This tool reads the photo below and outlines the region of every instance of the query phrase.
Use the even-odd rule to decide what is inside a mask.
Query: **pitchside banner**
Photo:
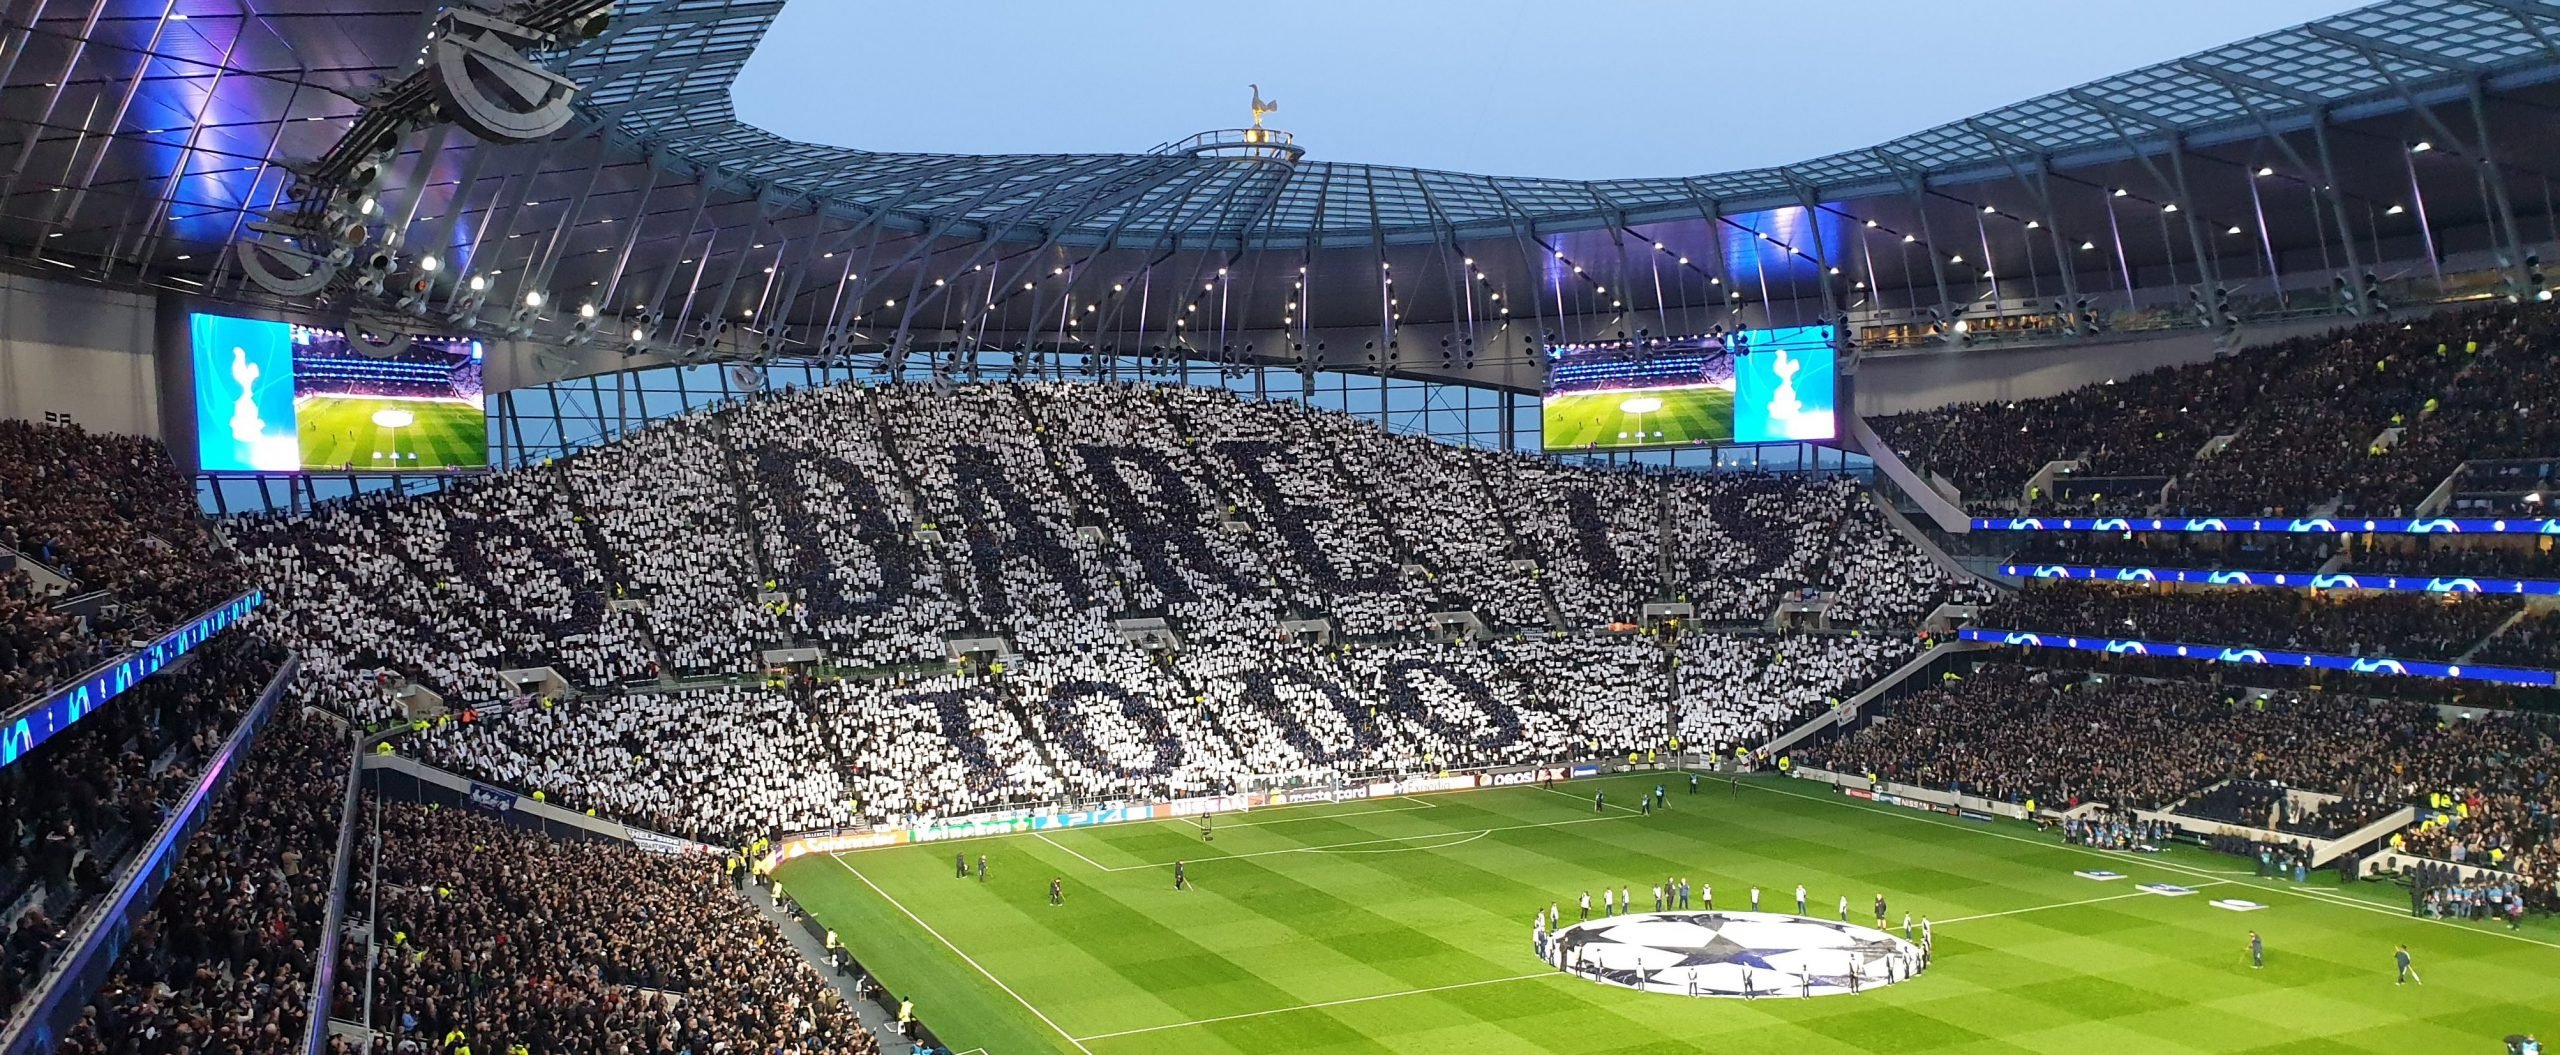
[[[2447,576],[2406,576],[2360,573],[2329,573],[2060,565],[2003,564],[2001,574],[2022,577],[2119,582],[2418,592],[2560,596],[2560,582]]]
[[[1032,832],[1045,832],[1163,818],[1192,817],[1277,806],[1520,785],[1600,774],[1598,765],[1520,767],[1485,773],[1443,774],[1376,782],[1355,788],[1307,786],[1266,793],[1232,794],[1050,813],[1009,813],[959,819],[925,827],[832,831],[785,837],[760,860],[768,868],[808,854],[831,854],[911,843],[922,843]]]
[[[1978,531],[2247,533],[2260,532],[2307,534],[2503,534],[2560,535],[2560,519],[2544,518],[2473,519],[2469,518],[2366,519],[2360,518],[2254,518],[2228,517],[2168,518],[1973,518],[1970,529]]]
[[[2417,660],[2304,653],[2247,647],[2074,636],[2062,634],[2010,630],[1966,628],[1958,633],[1961,640],[2012,646],[2060,648],[2138,656],[2241,664],[2337,670],[2352,673],[2433,677],[2546,687],[2559,683],[2553,671]]]

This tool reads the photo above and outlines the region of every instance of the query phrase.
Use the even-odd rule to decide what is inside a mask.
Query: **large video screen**
[[[1674,339],[1665,346],[1639,349],[1625,343],[1557,349],[1542,407],[1543,447],[1555,451],[1820,440],[1835,438],[1835,368],[1832,327],[1816,326],[1748,331]]]
[[[190,319],[196,386],[199,468],[210,471],[342,471],[435,472],[486,469],[488,460],[482,377],[484,350],[476,339],[418,337],[397,354],[377,357],[341,333],[291,324],[196,313]]]

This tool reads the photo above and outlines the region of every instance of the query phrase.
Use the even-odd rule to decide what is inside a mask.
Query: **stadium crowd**
[[[2091,801],[2138,809],[2168,809],[2237,825],[2275,828],[2312,838],[2334,837],[2408,804],[2435,809],[2437,817],[2391,839],[2391,845],[2412,855],[2515,872],[2540,906],[2560,906],[2560,834],[2552,791],[2560,772],[2560,722],[2519,711],[2450,720],[2432,706],[2343,695],[2281,691],[2242,697],[2237,689],[2191,682],[2109,677],[1990,663],[1890,704],[1887,715],[1830,744],[1799,751],[1796,759],[1816,768],[2060,809]],[[2284,803],[2277,787],[2338,796],[2320,807]]]
[[[302,1051],[339,830],[350,748],[333,719],[296,713],[273,718],[183,854],[150,912],[137,922],[110,975],[54,1050],[65,1055],[125,1055],[129,1053],[223,1052],[235,1055],[296,1055]]]
[[[1944,475],[1978,505],[2016,501],[2056,511],[2078,511],[2028,488],[2029,479],[2049,461],[2080,460],[2079,477],[2177,478],[2166,511],[2194,515],[2309,515],[2332,508],[2346,514],[2405,515],[2467,459],[2540,457],[2560,452],[2560,435],[2551,423],[2560,403],[2544,350],[2560,329],[2560,308],[2531,304],[2446,311],[2411,320],[2373,321],[2324,334],[2253,346],[2207,362],[2167,367],[2041,399],[1961,405],[1869,419],[1881,438],[1914,467]],[[2232,437],[2211,455],[2201,454],[2211,440]]]
[[[2405,796],[2416,789],[2394,778],[2392,762],[2434,724],[2433,710],[2419,705],[2275,694],[2244,702],[2226,690],[2198,683],[2118,679],[2096,681],[2010,664],[1988,664],[1965,676],[1892,702],[1889,719],[1868,724],[1846,739],[1802,753],[1801,760],[1812,766],[2015,802],[2032,799],[2059,809],[2091,800],[2156,810],[2224,779],[2253,780],[2365,799]]]
[[[2543,550],[2538,539],[2260,533],[2089,532],[2025,534],[2010,559],[2020,564],[2166,568],[2314,573],[2337,559],[2336,573],[2560,580],[2560,549]]]
[[[1100,630],[1071,651],[1026,655],[970,672],[814,681],[783,686],[529,701],[431,725],[409,748],[439,765],[628,822],[731,846],[770,833],[865,823],[915,823],[1013,805],[1223,793],[1247,789],[1257,780],[1322,780],[1656,751],[1683,743],[1720,751],[1751,744],[1806,720],[1917,654],[1921,644],[1901,634],[1688,635],[1667,646],[1651,636],[1520,638],[1461,643],[1386,639],[1326,645],[1223,640],[1156,656]]]
[[[2190,644],[2287,649],[2371,657],[2458,660],[2524,608],[2517,598],[2468,594],[2376,593],[2336,595],[2253,588],[2209,588],[2164,592],[2157,587],[2078,582],[2039,582],[1985,609],[1977,621],[1980,626],[2009,630],[2056,632]]]
[[[1560,466],[1542,458],[1453,448],[1296,404],[1248,402],[1221,390],[1059,383],[948,388],[839,386],[777,393],[646,426],[609,445],[426,496],[361,498],[314,512],[238,519],[229,531],[289,618],[291,644],[330,657],[314,674],[356,693],[382,671],[467,699],[509,693],[497,670],[549,665],[582,686],[671,673],[747,673],[763,648],[819,644],[840,662],[869,668],[940,659],[944,634],[999,631],[1028,653],[1079,647],[1101,619],[1161,616],[1194,639],[1278,640],[1282,620],[1322,618],[1348,636],[1420,635],[1431,611],[1474,611],[1496,630],[1589,629],[1637,621],[1645,602],[1686,596],[1708,622],[1760,623],[1782,594],[1830,598],[1833,624],[1907,629],[1937,603],[1979,589],[1928,562],[1848,480],[1732,474],[1709,477]]]
[[[795,951],[776,925],[731,888],[708,853],[662,854],[614,841],[557,839],[467,811],[386,801],[380,807],[381,858],[374,939],[384,947],[375,975],[371,1025],[385,1040],[380,1049],[617,1055],[632,1052],[761,1052],[776,1055],[871,1055],[879,1045],[815,965]],[[362,1021],[363,1005],[342,998],[336,1015]]]
[[[217,548],[188,481],[179,474],[158,441],[89,432],[76,426],[0,420],[0,544],[70,581],[58,594],[38,589],[31,571],[0,566],[0,707],[15,705],[126,650],[128,639],[151,637],[233,596],[241,587],[241,569]],[[88,615],[67,614],[55,607],[64,597],[104,591],[103,603],[83,606]]]
[[[271,645],[234,629],[51,738],[0,773],[0,899],[0,1017],[11,1017],[32,984],[51,966],[72,926],[108,891],[112,878],[175,808],[279,668],[281,656]]]

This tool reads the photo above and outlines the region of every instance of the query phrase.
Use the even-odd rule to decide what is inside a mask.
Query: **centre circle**
[[[1551,966],[1603,984],[1683,996],[1789,998],[1847,994],[1908,980],[1927,966],[1922,946],[1880,930],[1848,923],[1775,913],[1697,911],[1629,914],[1585,921],[1564,927],[1547,939],[1541,953]]]

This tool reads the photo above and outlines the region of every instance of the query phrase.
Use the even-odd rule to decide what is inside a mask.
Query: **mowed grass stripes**
[[[897,848],[794,861],[781,871],[784,885],[951,1044],[997,1053],[1566,1052],[2332,1052],[2489,1051],[2509,1032],[2560,1034],[2560,931],[2539,921],[2522,931],[2410,919],[2385,888],[2339,890],[2332,878],[2302,886],[2250,877],[2240,860],[2188,850],[2160,856],[2091,855],[2015,823],[1988,825],[1845,800],[1803,781],[1709,781],[1698,796],[1671,780],[1671,809],[1647,818],[1621,808],[1657,779],[1624,777],[1562,785],[1276,809],[1218,819],[1213,844],[1192,823],[1173,821]],[[1854,997],[1741,1001],[1671,997],[1607,988],[1547,971],[1529,950],[1532,913],[1556,901],[1572,919],[1577,894],[1623,884],[1649,909],[1649,886],[1675,875],[1713,886],[1718,908],[1743,908],[1755,883],[1768,910],[1788,911],[1798,882],[1824,919],[1846,893],[1853,921],[1870,922],[1873,896],[1939,921],[1936,967],[1918,979]],[[2392,948],[2409,943],[2427,984],[2394,986]],[[954,854],[989,857],[990,882],[954,878]],[[2156,881],[2206,887],[2188,898],[2140,895],[2131,884]],[[2268,968],[2250,970],[2243,949],[2249,928],[2267,935]],[[2267,910],[2236,914],[2207,904],[2218,896],[2265,901]],[[2099,884],[2071,874],[2098,865],[2131,879]],[[1196,890],[1173,890],[1172,861],[1185,860]],[[1050,877],[1065,879],[1066,905],[1046,904]],[[1614,805],[1595,813],[1589,796],[1602,787]]]

